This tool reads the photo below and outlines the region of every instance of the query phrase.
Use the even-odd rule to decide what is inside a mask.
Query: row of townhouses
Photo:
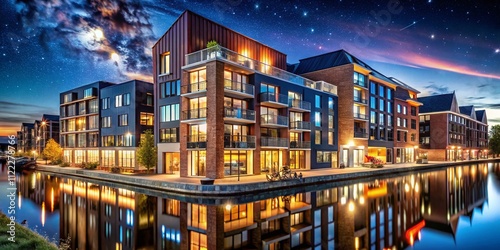
[[[59,134],[60,130],[59,123],[59,116],[55,115],[43,114],[40,120],[35,120],[34,123],[22,123],[19,131],[17,131],[17,148],[19,152],[27,152],[31,155],[35,157],[43,151],[48,140],[53,139],[57,142],[59,142]]]
[[[473,106],[459,107],[454,93],[437,96],[418,97],[419,91],[398,79],[384,75],[344,49],[300,60],[295,64],[288,64],[286,55],[255,40],[189,11],[185,11],[153,46],[153,84],[135,80],[120,84],[97,82],[61,93],[60,143],[64,148],[65,161],[75,164],[86,162],[99,162],[101,167],[117,166],[138,171],[135,150],[144,131],[151,128],[154,132],[158,150],[157,173],[175,174],[184,177],[193,176],[215,178],[244,175],[257,175],[286,166],[298,170],[363,166],[369,155],[388,164],[415,162],[417,158],[427,157],[431,160],[467,160],[487,157],[488,127],[485,110],[475,110]],[[217,41],[216,46],[206,48],[209,41]]]

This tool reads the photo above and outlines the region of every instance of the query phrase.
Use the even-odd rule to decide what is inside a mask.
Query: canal
[[[120,186],[110,182],[92,182],[73,177],[50,175],[42,172],[18,173],[16,180],[16,221],[27,220],[26,226],[55,242],[66,238],[72,249],[300,249],[487,249],[500,245],[498,234],[500,226],[500,162],[459,166],[381,179],[371,179],[329,184],[307,189],[293,190],[228,199],[179,196],[128,186]],[[2,177],[0,183],[0,210],[6,214],[9,202],[5,168],[2,168]]]

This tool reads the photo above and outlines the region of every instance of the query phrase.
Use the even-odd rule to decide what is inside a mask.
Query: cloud
[[[0,126],[1,130],[0,135],[4,135],[13,133],[20,128],[21,123],[32,123],[36,120],[40,120],[42,118],[42,114],[58,114],[58,111],[47,107],[29,104],[0,101],[0,110],[5,110],[0,113]]]
[[[430,95],[437,95],[441,94],[450,93],[451,92],[447,86],[441,85],[431,84],[423,87],[428,91]]]
[[[124,75],[130,72],[138,74],[151,74],[151,64],[152,60],[151,53],[148,49],[155,40],[149,15],[140,1],[126,0],[91,0],[82,2],[67,0],[36,0],[34,1],[16,1],[16,10],[26,32],[36,36],[44,48],[65,51],[66,55],[73,58],[89,58],[98,62],[106,61],[117,66],[120,74]]]
[[[487,98],[483,96],[479,97],[468,97],[465,99],[473,101],[474,100],[481,100]]]

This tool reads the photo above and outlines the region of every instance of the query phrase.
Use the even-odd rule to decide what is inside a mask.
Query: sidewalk
[[[199,181],[206,178],[202,177],[179,177],[178,175],[160,174],[145,175],[135,174],[117,174],[106,172],[102,170],[86,170],[74,167],[63,167],[47,165],[39,165],[37,170],[41,171],[81,177],[89,180],[94,179],[98,180],[142,187],[162,191],[193,195],[214,196],[223,196],[253,193],[257,192],[311,185],[335,181],[341,181],[380,176],[384,177],[390,175],[398,174],[408,172],[426,170],[457,165],[464,165],[497,161],[500,159],[485,159],[481,160],[476,160],[457,162],[430,162],[427,164],[417,164],[413,163],[395,164],[386,165],[382,168],[368,168],[362,167],[338,169],[317,169],[300,171],[303,175],[302,181],[298,180],[294,180],[270,182],[267,181],[265,174],[246,176],[240,176],[239,182],[237,177],[229,177],[222,179],[216,179],[213,185],[201,185]]]

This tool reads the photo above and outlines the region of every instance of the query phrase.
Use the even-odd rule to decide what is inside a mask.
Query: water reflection
[[[36,173],[19,176],[18,183],[20,194],[41,205],[39,212],[43,222],[48,210],[60,213],[59,225],[49,225],[58,228],[62,238],[71,237],[71,249],[293,249],[403,249],[426,240],[422,230],[431,229],[456,237],[459,219],[468,218],[472,224],[472,213],[475,208],[482,209],[488,200],[488,164],[478,164],[469,166],[461,166],[430,172],[414,173],[406,176],[336,187],[310,192],[305,192],[242,203],[237,200],[227,200],[216,205],[188,202],[177,199],[150,196],[123,188]],[[496,177],[496,189],[500,188],[498,181],[500,173],[499,163],[495,163],[489,168]],[[19,208],[23,209],[19,198]]]

